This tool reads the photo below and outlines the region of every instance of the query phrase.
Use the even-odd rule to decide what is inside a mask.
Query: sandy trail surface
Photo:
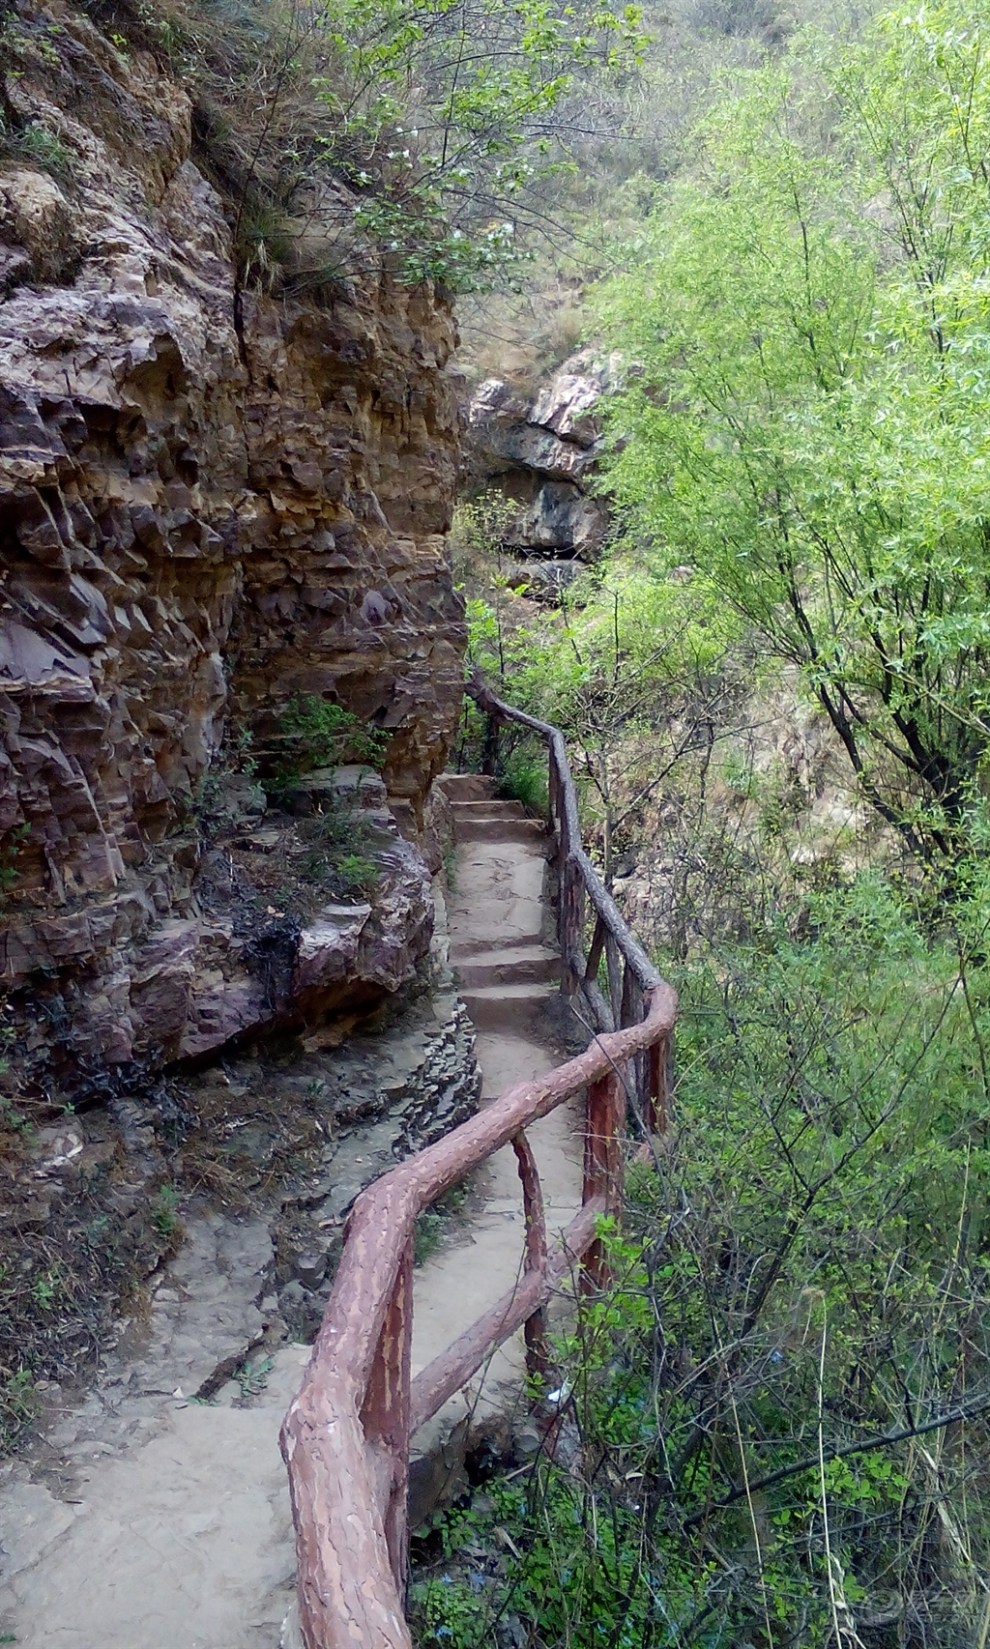
[[[278,1429],[308,1356],[307,1347],[282,1345],[264,1357],[264,1378],[223,1379],[208,1404],[190,1398],[224,1366],[235,1367],[258,1341],[270,1303],[262,1297],[272,1247],[265,1222],[216,1217],[197,1220],[152,1301],[150,1320],[121,1342],[86,1400],[55,1412],[45,1434],[0,1473],[0,1638],[24,1649],[275,1649],[293,1599],[294,1553],[284,1467],[278,1451]],[[516,804],[494,803],[471,782],[452,787],[459,845],[449,911],[451,958],[477,1029],[485,1103],[512,1084],[550,1069],[564,1056],[551,1028],[558,964],[543,903],[546,837]],[[514,1282],[522,1263],[524,1224],[515,1157],[507,1148],[475,1180],[467,1211],[450,1223],[439,1248],[416,1273],[414,1368],[424,1366]],[[581,1120],[565,1106],[532,1129],[551,1233],[567,1224],[580,1202]],[[417,1442],[419,1456],[469,1416],[518,1403],[523,1362],[520,1336],[496,1354],[484,1374],[450,1404]]]

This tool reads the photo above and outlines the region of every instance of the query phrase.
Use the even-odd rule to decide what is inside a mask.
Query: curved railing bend
[[[305,1649],[410,1649],[403,1604],[407,1564],[406,1504],[411,1436],[470,1378],[499,1344],[523,1326],[530,1368],[543,1367],[544,1307],[563,1277],[579,1260],[592,1283],[604,1275],[597,1220],[621,1205],[626,1095],[642,1130],[662,1128],[676,998],[629,931],[581,845],[576,795],[560,730],[507,706],[479,682],[466,689],[492,721],[515,722],[542,736],[548,746],[551,824],[555,834],[559,883],[558,920],[564,989],[572,998],[581,993],[599,1033],[585,1052],[540,1079],[518,1084],[450,1134],[378,1179],[358,1197],[348,1221],[341,1263],[300,1392],[286,1414],[281,1437],[296,1530],[300,1627]],[[429,1366],[411,1379],[413,1233],[418,1214],[508,1142],[514,1146],[522,1184],[526,1237],[520,1282]],[[524,1129],[582,1090],[587,1090],[583,1205],[559,1243],[549,1243],[536,1165]],[[596,912],[590,946],[583,956],[586,904]],[[608,995],[597,982],[604,957]]]

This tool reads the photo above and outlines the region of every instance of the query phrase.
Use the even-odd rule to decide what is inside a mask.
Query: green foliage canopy
[[[526,215],[526,192],[546,168],[560,163],[559,110],[577,75],[616,71],[634,61],[641,50],[640,13],[636,5],[573,4],[559,9],[542,0],[414,0],[324,0],[323,25],[337,61],[336,74],[319,82],[320,94],[334,118],[334,135],[329,141],[338,163],[352,151],[344,166],[349,182],[368,194],[357,207],[355,227],[372,232],[404,260],[405,273],[413,280],[433,276],[462,287],[472,287],[482,274],[513,260],[518,211]]]
[[[645,47],[640,11],[635,3],[577,0],[559,8],[544,0],[299,0],[83,0],[87,8],[125,50],[130,44],[164,55],[193,95],[197,155],[233,206],[235,240],[246,278],[264,286],[316,292],[381,268],[411,285],[433,278],[461,292],[504,280],[527,256],[523,236],[545,213],[538,186],[567,164],[574,120],[567,102],[578,82],[589,89],[633,71]],[[0,150],[15,139],[0,129]]]
[[[953,851],[984,766],[990,729],[990,588],[987,469],[990,446],[990,216],[990,38],[964,0],[882,18],[862,46],[821,53],[813,75],[796,59],[751,74],[743,95],[725,99],[699,127],[694,175],[670,186],[635,250],[635,268],[603,288],[599,309],[609,335],[640,368],[616,407],[609,480],[630,529],[671,563],[685,561],[757,631],[772,658],[795,662],[832,722],[868,797],[921,850]]]

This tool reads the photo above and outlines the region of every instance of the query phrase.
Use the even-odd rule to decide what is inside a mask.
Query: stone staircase
[[[544,901],[548,837],[541,822],[528,816],[519,802],[494,799],[492,780],[475,775],[447,776],[442,782],[451,801],[457,850],[456,884],[449,897],[450,954],[463,998],[479,1036],[479,1059],[483,1073],[494,1064],[485,1058],[485,1040],[493,1033],[514,1033],[524,1043],[559,986],[560,963],[553,936],[552,915]],[[496,1086],[483,1085],[483,1097],[492,1097],[506,1086],[503,1069],[492,1070]],[[545,1054],[546,1030],[539,1026],[533,1050]]]
[[[491,779],[459,774],[440,781],[452,804],[456,844],[455,866],[447,901],[450,960],[477,1034],[477,1055],[482,1074],[481,1104],[493,1100],[513,1085],[552,1071],[565,1056],[558,1034],[559,958],[555,945],[553,914],[545,899],[549,838],[541,823],[528,817],[519,803],[494,799]],[[509,1146],[492,1157],[474,1184],[472,1216],[465,1226],[417,1272],[414,1284],[413,1369],[422,1368],[518,1279],[525,1225],[515,1156]],[[525,1364],[521,1333],[497,1350],[484,1370],[417,1435],[413,1442],[412,1520],[436,1498],[459,1486],[465,1451],[477,1438],[524,1415]],[[527,1131],[540,1171],[549,1231],[562,1230],[580,1206],[583,1118],[569,1105],[536,1123]]]

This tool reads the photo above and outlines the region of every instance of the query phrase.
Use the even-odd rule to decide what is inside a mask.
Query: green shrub
[[[548,777],[546,756],[540,753],[532,754],[525,748],[517,748],[507,756],[497,784],[497,792],[500,796],[521,802],[528,811],[536,815],[545,816],[549,806]]]
[[[374,887],[379,873],[378,868],[374,862],[359,853],[351,852],[344,855],[337,860],[333,868],[335,877],[343,884],[346,891],[366,893]]]
[[[423,1265],[441,1245],[445,1231],[453,1220],[462,1212],[468,1195],[468,1187],[465,1182],[452,1187],[430,1207],[422,1211],[416,1221],[414,1237],[414,1265]]]
[[[35,121],[18,128],[4,122],[0,115],[0,156],[5,156],[37,169],[45,171],[58,178],[64,178],[72,171],[72,156],[57,134]]]
[[[19,873],[19,859],[20,851],[30,834],[30,825],[24,822],[0,836],[0,908],[2,908],[7,896],[16,884]]]
[[[384,732],[364,722],[356,714],[313,693],[294,697],[280,721],[283,768],[297,774],[324,768],[332,768],[349,759],[380,769],[384,761],[389,739]]]
[[[0,1365],[0,1455],[8,1453],[20,1434],[34,1421],[38,1408],[38,1401],[34,1388],[34,1378],[27,1368],[8,1370]],[[0,1292],[3,1288],[4,1276],[0,1267]]]
[[[836,1610],[865,1634],[877,1617],[917,1618],[932,1649],[956,1649],[984,1604],[972,1571],[990,1563],[990,1515],[973,1485],[990,1446],[986,1394],[990,1386],[990,1156],[986,1142],[987,1088],[981,1052],[990,1029],[990,966],[954,933],[956,920],[872,872],[826,892],[798,893],[743,936],[712,941],[679,969],[678,1085],[668,1149],[627,1174],[626,1239],[605,1231],[616,1281],[604,1294],[579,1297],[572,1326],[556,1342],[554,1374],[564,1419],[528,1472],[495,1479],[470,1506],[444,1517],[426,1541],[415,1593],[426,1644],[473,1630],[480,1645],[511,1615],[532,1624],[533,1645],[664,1644],[706,1649],[832,1642]]]
[[[171,1184],[163,1184],[159,1189],[153,1202],[151,1216],[153,1224],[162,1237],[169,1239],[175,1235],[179,1228],[179,1201],[176,1189]]]

